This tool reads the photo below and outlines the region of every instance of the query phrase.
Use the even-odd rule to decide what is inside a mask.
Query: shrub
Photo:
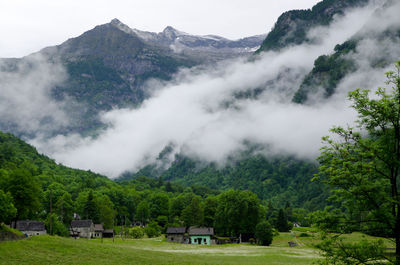
[[[160,235],[161,227],[155,222],[153,221],[144,229],[146,234],[149,238],[156,237]]]
[[[133,227],[133,228],[129,230],[129,234],[131,237],[136,239],[143,238],[145,233],[144,229],[138,226],[137,226]]]
[[[257,225],[255,234],[259,244],[264,246],[268,246],[272,243],[273,237],[273,231],[271,226],[269,222],[265,221],[258,223]]]
[[[299,237],[310,237],[312,236],[307,233],[304,233],[304,232],[300,234]]]
[[[168,219],[168,217],[164,216],[158,216],[156,222],[157,220],[158,225],[161,227],[163,232],[165,233],[167,229]]]

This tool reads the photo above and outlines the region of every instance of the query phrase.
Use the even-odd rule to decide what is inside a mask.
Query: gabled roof
[[[186,231],[186,227],[168,227],[166,233],[167,234],[184,234]]]
[[[71,227],[76,228],[89,227],[93,224],[92,220],[88,219],[90,220],[73,220],[71,223]]]
[[[190,227],[189,230],[189,235],[214,235],[214,228],[210,227]]]
[[[17,229],[20,231],[43,231],[47,230],[45,228],[44,222],[39,221],[35,221],[25,220],[23,221],[17,221],[16,228]]]
[[[94,226],[94,230],[97,232],[101,232],[105,230],[104,229],[103,224],[95,224]]]

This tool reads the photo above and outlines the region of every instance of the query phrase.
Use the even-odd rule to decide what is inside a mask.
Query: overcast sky
[[[0,0],[0,57],[20,57],[39,50],[47,46],[59,44],[69,38],[77,36],[97,25],[106,23],[115,18],[119,19],[130,27],[150,31],[159,32],[169,25],[188,33],[199,35],[214,34],[233,39],[259,34],[267,34],[281,13],[288,10],[310,8],[320,0],[200,0],[112,0],[67,0]]]

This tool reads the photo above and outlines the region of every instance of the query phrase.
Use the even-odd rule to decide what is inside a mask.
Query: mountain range
[[[67,98],[82,104],[78,112],[73,109],[67,109],[75,121],[67,128],[63,128],[64,131],[81,133],[92,132],[102,126],[97,116],[102,111],[107,111],[113,108],[130,107],[138,106],[145,99],[149,97],[150,93],[145,86],[146,81],[151,79],[168,80],[182,68],[188,68],[200,65],[214,64],[219,61],[244,56],[250,56],[260,45],[265,37],[265,35],[254,36],[233,41],[222,37],[212,35],[204,36],[191,35],[177,30],[169,26],[159,33],[147,32],[129,28],[117,19],[113,19],[110,23],[97,26],[77,37],[70,39],[59,45],[45,48],[34,54],[18,59],[0,59],[0,65],[5,72],[13,72],[21,65],[36,57],[44,58],[45,61],[62,64],[67,72],[67,79],[51,88],[52,98],[62,102]],[[12,123],[3,124],[1,129],[24,135],[24,130],[16,131]]]
[[[191,67],[196,65],[212,63],[225,59],[248,55],[258,48],[265,36],[255,36],[233,41],[217,36],[196,36],[185,33],[168,26],[160,33],[147,32],[129,28],[117,19],[113,19],[110,23],[98,26],[75,38],[70,39],[58,46],[46,48],[39,52],[49,58],[59,59],[66,65],[70,77],[66,85],[62,88],[56,88],[55,92],[58,96],[63,93],[76,99],[96,104],[96,110],[108,110],[115,106],[136,105],[141,103],[148,95],[142,85],[151,78],[167,80],[182,67]],[[83,95],[79,93],[90,91],[90,86],[97,87],[105,87],[94,94]]]

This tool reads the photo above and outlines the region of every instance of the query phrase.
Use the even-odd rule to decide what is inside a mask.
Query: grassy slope
[[[10,240],[17,240],[25,237],[23,233],[22,233],[18,230],[10,228],[2,224],[0,224],[0,243],[1,241]]]
[[[114,243],[109,239],[104,239],[103,243],[99,240],[93,240],[65,238],[44,236],[39,236],[24,240],[0,243],[0,264],[119,264],[272,264],[310,264],[318,258],[316,251],[306,245],[294,248],[287,247],[287,242],[293,239],[290,234],[283,234],[274,240],[272,246],[268,247],[253,246],[245,244],[236,245],[199,246],[167,243],[159,239],[125,240],[116,239]]]

